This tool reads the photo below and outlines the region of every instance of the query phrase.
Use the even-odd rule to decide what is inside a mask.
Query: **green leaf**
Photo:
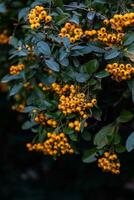
[[[53,0],[54,5],[58,7],[63,7],[64,3],[63,5],[63,0]]]
[[[120,144],[115,146],[115,151],[118,153],[124,153],[126,151],[126,147]]]
[[[121,140],[121,137],[118,132],[114,134],[113,140],[113,144],[117,145],[120,144]]]
[[[84,130],[81,135],[84,140],[86,141],[90,141],[92,137],[91,138],[91,133],[87,131]]]
[[[22,9],[19,11],[18,18],[19,21],[24,18],[25,20],[27,17],[27,15],[29,11],[29,8],[25,8],[23,9]]]
[[[92,59],[94,60],[91,60],[83,65],[82,67],[84,70],[86,72],[90,74],[95,72],[98,68],[99,67],[99,63],[97,59]]]
[[[93,117],[99,121],[101,121],[102,111],[99,109],[101,108],[95,107],[92,108],[92,113]]]
[[[85,119],[81,121],[80,125],[80,129],[81,133],[84,131],[85,126],[84,125],[86,121],[86,119]]]
[[[20,84],[14,85],[10,91],[9,96],[12,96],[16,94],[22,89],[23,85],[21,82]]]
[[[109,74],[106,70],[102,70],[104,71],[101,71],[95,74],[95,77],[98,78],[104,78],[109,76]]]
[[[35,109],[37,109],[37,107],[33,106],[29,106],[25,107],[25,109],[23,111],[23,113],[28,113]]]
[[[128,53],[134,53],[134,43],[132,43],[132,44],[128,46],[126,50],[127,50]]]
[[[116,48],[114,48],[106,52],[104,57],[106,61],[107,60],[108,60],[118,57],[120,54],[119,50]]]
[[[126,148],[128,152],[132,151],[134,148],[134,132],[132,132],[127,139],[126,144]]]
[[[78,16],[74,15],[73,16],[69,21],[78,25],[79,25],[79,20]]]
[[[0,13],[2,13],[2,14],[6,13],[7,9],[6,8],[5,3],[0,3]]]
[[[96,12],[94,11],[89,11],[87,15],[87,17],[90,22],[90,23],[94,20]]]
[[[22,125],[22,129],[25,130],[29,129],[38,124],[35,122],[27,121]]]
[[[77,142],[78,140],[78,136],[75,132],[74,134],[70,134],[69,137],[72,141]]]
[[[60,70],[59,64],[52,58],[48,60],[45,60],[45,62],[48,67],[49,68],[54,71],[59,72]]]
[[[96,145],[98,149],[102,148],[107,145],[111,143],[111,140],[113,136],[113,134],[115,130],[115,125],[111,124],[107,124],[109,125],[103,127],[95,136],[94,141],[94,145]]]
[[[7,75],[3,77],[1,81],[2,83],[6,83],[13,80],[18,79],[22,78],[21,77],[17,75]]]
[[[125,46],[129,45],[134,42],[134,33],[132,31],[131,33],[127,33],[124,40],[124,44],[123,42],[124,46]]]
[[[37,43],[37,46],[38,52],[44,54],[46,56],[50,56],[51,55],[51,51],[49,46],[46,42],[42,41],[41,41]]]
[[[64,131],[67,135],[71,135],[74,134],[74,130],[70,128],[66,128]]]
[[[55,20],[56,24],[60,26],[61,25],[65,23],[69,18],[69,14],[67,13],[61,13],[61,14],[55,17]]]
[[[97,152],[96,148],[92,148],[94,149],[90,149],[86,151],[85,152],[82,158],[82,161],[85,163],[91,163],[97,160],[96,156],[96,152]]]
[[[81,83],[83,83],[87,81],[90,77],[88,74],[84,73],[76,73],[76,80]]]
[[[9,44],[16,48],[18,47],[18,39],[16,37],[12,36],[11,35],[9,42]]]
[[[102,48],[101,48],[95,44],[93,43],[89,43],[88,47],[90,51],[91,48],[91,52],[101,53],[105,53],[105,50]]]
[[[125,123],[130,121],[130,119],[131,121],[134,116],[134,113],[133,115],[130,111],[124,110],[123,110],[120,115],[117,119],[117,122],[120,123]]]

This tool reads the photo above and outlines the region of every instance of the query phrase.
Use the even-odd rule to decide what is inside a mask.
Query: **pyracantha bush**
[[[15,30],[13,36],[10,37],[10,43],[13,47],[10,53],[10,58],[12,63],[9,67],[8,74],[2,78],[2,82],[9,83],[10,87],[9,94],[14,100],[13,109],[27,114],[27,120],[22,127],[24,129],[30,129],[33,133],[33,140],[26,145],[29,151],[38,151],[56,158],[68,154],[81,154],[83,162],[88,163],[97,161],[99,166],[103,171],[118,174],[120,173],[120,162],[117,155],[126,151],[131,151],[134,147],[134,126],[133,115],[134,109],[133,107],[134,97],[134,13],[133,4],[131,0],[125,1],[88,0],[75,2],[69,1],[44,0],[42,1],[36,1],[29,6],[18,12],[18,25],[20,24],[21,34],[15,37]]]

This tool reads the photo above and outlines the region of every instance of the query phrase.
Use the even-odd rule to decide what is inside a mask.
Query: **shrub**
[[[9,83],[10,87],[9,94],[15,101],[13,109],[27,114],[28,119],[22,126],[23,129],[32,129],[34,140],[26,145],[30,151],[34,150],[42,152],[46,155],[50,155],[55,158],[67,154],[82,154],[82,160],[86,163],[90,163],[98,160],[98,166],[104,171],[116,174],[120,174],[120,163],[117,155],[126,151],[131,151],[134,147],[133,117],[134,87],[134,69],[133,65],[134,59],[134,36],[133,32],[134,18],[133,6],[132,1],[109,1],[97,1],[99,0],[77,2],[57,1],[56,0],[50,1],[36,1],[29,6],[18,12],[18,20],[21,29],[20,34],[15,35],[10,38],[10,43],[13,47],[11,52],[10,58],[13,64],[9,67],[9,73],[3,77],[2,82]]]

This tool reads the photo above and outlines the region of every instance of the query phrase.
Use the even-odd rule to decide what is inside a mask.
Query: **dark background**
[[[134,200],[134,163],[133,161],[134,153],[130,153],[124,154],[119,157],[122,165],[121,168],[121,174],[118,176],[103,173],[98,167],[96,163],[90,164],[86,164],[82,163],[80,156],[65,157],[64,159],[60,159],[56,161],[39,153],[32,152],[28,152],[25,146],[33,137],[33,133],[29,131],[22,131],[21,126],[24,120],[24,116],[15,112],[12,112],[10,108],[11,106],[5,94],[0,94],[0,166],[0,200],[90,200]],[[9,34],[13,25],[12,20],[16,20],[17,8],[26,7],[27,1],[23,0],[23,1],[7,0],[7,5],[9,14],[1,17],[3,24],[0,24],[0,29],[9,28]],[[0,66],[1,68],[5,67],[4,74],[8,66],[7,62],[7,51],[5,48],[5,56],[0,56]],[[4,47],[2,47],[1,53],[4,54]],[[2,72],[0,70],[0,76],[2,76]],[[2,0],[1,2],[6,2]]]
[[[103,173],[97,166],[96,163],[90,164],[86,164],[82,163],[80,156],[76,156],[68,157],[55,161],[39,153],[32,152],[28,152],[25,147],[26,143],[30,141],[34,134],[29,131],[21,131],[21,125],[24,119],[23,115],[11,111],[9,101],[6,100],[6,95],[1,94],[0,101],[0,149],[1,153],[0,164],[0,200],[58,200],[83,200],[94,199],[105,200],[109,199],[122,200],[134,200],[134,172],[133,153],[121,155],[120,159],[122,164],[121,170],[121,174],[117,176]]]

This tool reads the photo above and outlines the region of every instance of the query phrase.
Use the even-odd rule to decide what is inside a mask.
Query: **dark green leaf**
[[[87,131],[84,130],[82,133],[82,138],[86,141],[90,141],[92,137],[91,138],[91,133]]]
[[[88,74],[84,73],[76,73],[76,80],[81,83],[83,83],[87,81],[90,77]]]
[[[115,126],[112,124],[108,124],[108,125],[103,127],[95,136],[94,141],[94,145],[98,146],[97,147],[97,148],[101,148],[111,143],[111,140],[113,136],[113,134],[115,130]]]
[[[110,50],[105,53],[105,57],[103,57],[107,60],[108,60],[118,57],[120,54],[119,50],[116,48],[114,48]]]
[[[18,16],[18,20],[20,20],[24,18],[26,20],[29,9],[30,8],[25,8],[21,10],[20,9]]]
[[[16,94],[22,89],[23,85],[21,82],[20,84],[16,85],[14,85],[10,91],[9,96],[12,96]]]
[[[5,4],[6,3],[0,3],[0,13],[5,13],[7,10]]]
[[[59,64],[53,59],[52,58],[48,60],[45,60],[45,62],[48,67],[49,68],[53,70],[54,71],[59,72],[60,70]]]
[[[73,16],[70,20],[70,22],[74,23],[78,25],[79,25],[79,20],[78,16],[74,15]]]
[[[99,63],[97,59],[92,59],[94,60],[91,60],[83,65],[82,67],[84,70],[86,72],[90,74],[90,73],[94,73],[98,68],[99,67]]]
[[[129,45],[134,42],[134,33],[132,31],[131,33],[127,33],[124,40],[124,44],[123,42],[124,46],[125,46]]]
[[[132,132],[127,139],[126,144],[126,148],[128,152],[132,151],[134,148],[134,132]]]
[[[51,51],[49,45],[45,42],[43,41],[41,41],[37,43],[37,48],[39,53],[44,54],[46,56],[50,56],[51,55]]]
[[[130,119],[131,121],[134,116],[134,113],[133,115],[130,111],[124,110],[123,110],[120,115],[117,119],[117,122],[120,123],[125,123],[130,121]]]
[[[25,109],[23,111],[23,113],[28,113],[37,108],[33,106],[29,106],[25,107]]]
[[[86,151],[85,152],[82,158],[82,161],[85,163],[91,163],[97,160],[96,155],[97,150],[94,148],[92,149],[90,149]]]
[[[22,125],[22,129],[25,130],[29,129],[38,124],[35,122],[27,121]]]
[[[61,14],[55,17],[55,20],[57,25],[61,25],[65,23],[69,18],[69,14],[65,13],[61,13]]]
[[[109,74],[106,70],[102,70],[104,71],[101,71],[95,74],[95,77],[98,78],[104,78],[109,76]]]
[[[3,77],[1,81],[2,83],[6,83],[13,80],[22,78],[16,75],[7,75]]]

